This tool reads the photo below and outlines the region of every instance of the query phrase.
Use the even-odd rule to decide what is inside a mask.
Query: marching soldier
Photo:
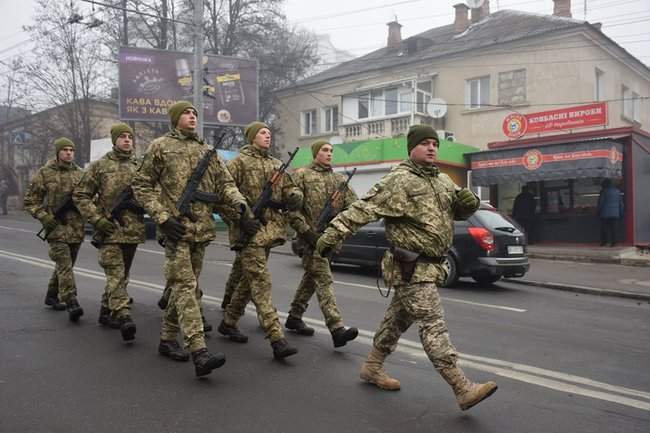
[[[81,178],[82,170],[74,163],[75,145],[69,138],[60,138],[54,141],[55,157],[38,170],[32,180],[24,199],[24,207],[32,216],[40,221],[43,227],[44,237],[48,243],[50,257],[55,263],[55,269],[49,281],[45,302],[55,310],[67,310],[70,321],[77,322],[84,313],[78,302],[76,286],[73,271],[79,249],[84,237],[83,219],[74,205],[71,196],[74,188]]]
[[[119,327],[123,340],[128,341],[135,339],[136,327],[130,315],[129,298],[127,287],[130,270],[138,244],[145,242],[144,211],[132,196],[131,184],[137,169],[137,163],[134,153],[133,130],[126,124],[118,124],[111,127],[112,150],[87,168],[73,194],[74,201],[84,218],[95,227],[93,242],[99,249],[99,263],[106,275],[106,287],[101,299],[99,323],[106,326]],[[112,215],[118,211],[120,215]]]
[[[314,161],[308,166],[297,170],[293,176],[296,185],[302,192],[304,197],[302,209],[290,213],[290,223],[297,232],[301,243],[304,247],[302,261],[305,272],[293,299],[285,327],[296,332],[297,334],[310,336],[314,334],[314,329],[306,325],[302,319],[311,298],[315,292],[327,326],[330,331],[335,347],[341,347],[358,335],[357,328],[345,328],[333,291],[333,281],[329,261],[313,251],[320,233],[317,226],[320,215],[329,199],[346,181],[344,176],[333,171],[331,165],[333,153],[333,147],[328,141],[320,140],[313,143],[311,148]],[[340,203],[332,203],[337,209],[345,209],[358,198],[348,186],[339,199]]]
[[[175,205],[184,191],[199,162],[208,151],[208,147],[196,133],[197,113],[191,102],[181,101],[168,108],[173,131],[153,141],[146,151],[142,165],[133,182],[135,197],[158,224],[165,237],[165,263],[164,270],[167,283],[171,289],[171,295],[163,316],[159,353],[175,360],[186,361],[190,358],[176,340],[179,330],[182,330],[185,348],[191,352],[197,376],[207,375],[214,369],[223,366],[226,357],[221,353],[211,354],[206,346],[199,302],[196,291],[206,245],[216,237],[212,212],[213,204],[198,200],[191,204],[192,218],[181,215]],[[202,192],[215,194],[226,204],[241,210],[241,226],[253,230],[258,227],[244,199],[237,189],[221,158],[215,154],[210,160],[204,175],[200,180],[199,187]]]
[[[265,223],[237,254],[241,264],[242,279],[235,290],[225,312],[218,331],[232,341],[244,343],[249,339],[237,327],[238,321],[244,313],[247,304],[251,299],[256,307],[259,323],[270,340],[275,359],[282,359],[297,353],[297,349],[289,345],[284,336],[278,315],[271,299],[271,280],[267,264],[270,249],[285,242],[287,226],[282,209],[295,210],[302,204],[302,194],[294,185],[290,176],[286,174],[279,182],[273,193],[272,199],[273,205],[264,210]],[[252,122],[244,131],[249,144],[243,147],[239,155],[228,163],[228,168],[241,192],[251,206],[260,195],[266,182],[281,165],[281,161],[268,154],[271,143],[271,132],[268,126],[261,122]],[[238,248],[239,223],[235,222],[230,231],[231,248]]]
[[[420,338],[424,349],[434,367],[452,388],[461,409],[466,410],[491,395],[498,388],[495,382],[479,384],[471,382],[457,365],[457,352],[450,340],[439,295],[436,286],[446,281],[446,271],[442,264],[444,256],[453,243],[453,219],[466,219],[479,208],[479,199],[468,189],[459,187],[435,166],[439,145],[438,135],[434,129],[424,124],[410,127],[407,137],[408,159],[402,162],[383,178],[362,198],[336,217],[318,240],[316,250],[325,257],[338,248],[344,239],[369,222],[384,218],[388,239],[392,247],[385,255],[382,262],[383,274],[387,284],[395,288],[395,292],[381,324],[374,337],[372,350],[362,367],[360,375],[362,379],[386,390],[400,390],[400,382],[388,376],[383,365],[385,358],[395,350],[400,337],[414,322],[418,324]]]

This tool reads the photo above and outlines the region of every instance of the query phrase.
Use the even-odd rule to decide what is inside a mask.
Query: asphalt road
[[[226,366],[204,379],[195,379],[191,363],[179,364],[157,355],[160,312],[155,304],[163,287],[161,248],[149,241],[137,253],[130,288],[138,331],[134,344],[123,344],[118,332],[104,329],[96,323],[104,279],[93,247],[84,243],[76,269],[80,303],[87,312],[78,324],[69,323],[66,314],[46,309],[42,303],[51,267],[44,244],[33,235],[38,226],[22,218],[0,219],[0,433],[149,432],[502,432],[650,432],[650,303],[570,293],[504,282],[488,289],[468,282],[451,289],[441,289],[452,340],[461,354],[465,371],[473,380],[496,380],[500,388],[494,396],[467,412],[459,411],[450,389],[437,374],[420,348],[416,329],[409,330],[387,364],[388,372],[402,382],[402,391],[387,393],[358,380],[359,367],[369,350],[374,330],[383,316],[387,300],[378,295],[373,276],[352,268],[335,267],[336,295],[347,325],[360,327],[361,337],[344,347],[334,350],[317,305],[310,306],[306,320],[318,330],[314,337],[287,336],[301,353],[283,362],[276,362],[252,311],[242,319],[241,328],[251,337],[248,344],[240,345],[223,340],[215,331],[208,341],[209,348],[227,353]],[[221,246],[210,246],[201,280],[207,316],[214,326],[221,320],[220,300],[233,254]],[[283,316],[302,271],[296,257],[271,254],[274,303]]]

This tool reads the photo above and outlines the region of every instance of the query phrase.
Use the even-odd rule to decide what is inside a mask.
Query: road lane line
[[[468,354],[459,353],[461,366],[486,372],[530,384],[558,391],[615,403],[643,410],[650,411],[650,393],[644,391],[613,385],[583,377],[544,369],[528,365]],[[43,268],[54,269],[53,263],[36,257],[27,256],[0,249],[0,256],[23,263]],[[420,343],[402,338],[398,346],[397,351],[429,363]],[[131,286],[160,294],[164,288],[164,285],[138,280],[131,280]],[[89,269],[75,268],[77,275],[99,280],[105,280],[103,273]],[[372,347],[374,333],[360,328],[359,335],[355,341]],[[306,317],[302,319],[325,334],[330,332],[323,321]],[[216,305],[221,305],[222,298],[204,295],[202,301]],[[249,315],[256,317],[254,306],[250,305],[245,308]],[[281,318],[286,318],[288,313],[277,311]]]
[[[498,305],[490,304],[480,303],[458,299],[457,298],[441,297],[441,299],[448,301],[483,307],[496,309],[514,312],[525,312],[528,310],[519,308]],[[370,289],[377,290],[377,287],[363,284],[340,281],[334,280],[334,284],[344,285],[353,287],[364,288]]]
[[[32,234],[36,234],[37,232],[30,230],[23,229],[12,227],[4,226],[0,226],[0,229],[3,229],[11,231],[16,231],[28,233]]]

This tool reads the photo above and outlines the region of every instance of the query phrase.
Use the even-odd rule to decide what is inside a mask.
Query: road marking
[[[528,311],[525,309],[491,304],[480,303],[458,299],[457,298],[441,297],[441,299],[448,301],[477,306],[502,310],[520,313]],[[345,282],[341,281],[332,281],[336,284],[344,285],[353,287],[364,288],[370,289],[377,290],[377,286],[373,286],[356,283]]]
[[[578,395],[640,409],[646,411],[650,411],[650,393],[644,391],[613,385],[583,377],[512,362],[474,355],[459,353],[461,366],[486,372],[530,384],[539,386],[561,392]],[[54,269],[53,263],[43,259],[0,250],[0,257],[43,268]],[[399,343],[397,350],[401,353],[425,362],[429,361],[420,343],[402,338]],[[132,286],[156,293],[162,293],[164,285],[137,280],[131,280]],[[75,271],[78,275],[104,281],[104,274],[94,270],[75,267]],[[374,333],[360,328],[359,335],[355,341],[372,347]],[[326,325],[322,320],[304,317],[303,320],[325,334],[330,333]],[[218,297],[203,295],[203,302],[220,306],[222,299]],[[254,306],[250,305],[245,308],[249,315],[256,317]],[[287,318],[287,313],[278,311],[279,317]]]
[[[36,234],[37,232],[30,230],[23,229],[12,227],[4,226],[0,226],[0,229],[6,229],[4,230],[23,232],[32,234]]]

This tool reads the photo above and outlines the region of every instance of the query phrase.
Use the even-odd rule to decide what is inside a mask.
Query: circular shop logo
[[[152,95],[157,93],[161,90],[164,79],[160,77],[160,71],[155,68],[146,68],[145,70],[138,72],[134,79],[132,81],[136,86],[137,92],[143,94],[148,95]]]
[[[527,123],[526,118],[522,114],[516,113],[512,113],[505,118],[502,127],[504,133],[507,137],[516,139],[522,136],[526,133],[527,127]]]
[[[530,150],[525,153],[522,159],[522,163],[527,170],[532,171],[536,170],[541,167],[543,162],[542,158],[542,154],[539,150],[533,149],[535,150]]]

